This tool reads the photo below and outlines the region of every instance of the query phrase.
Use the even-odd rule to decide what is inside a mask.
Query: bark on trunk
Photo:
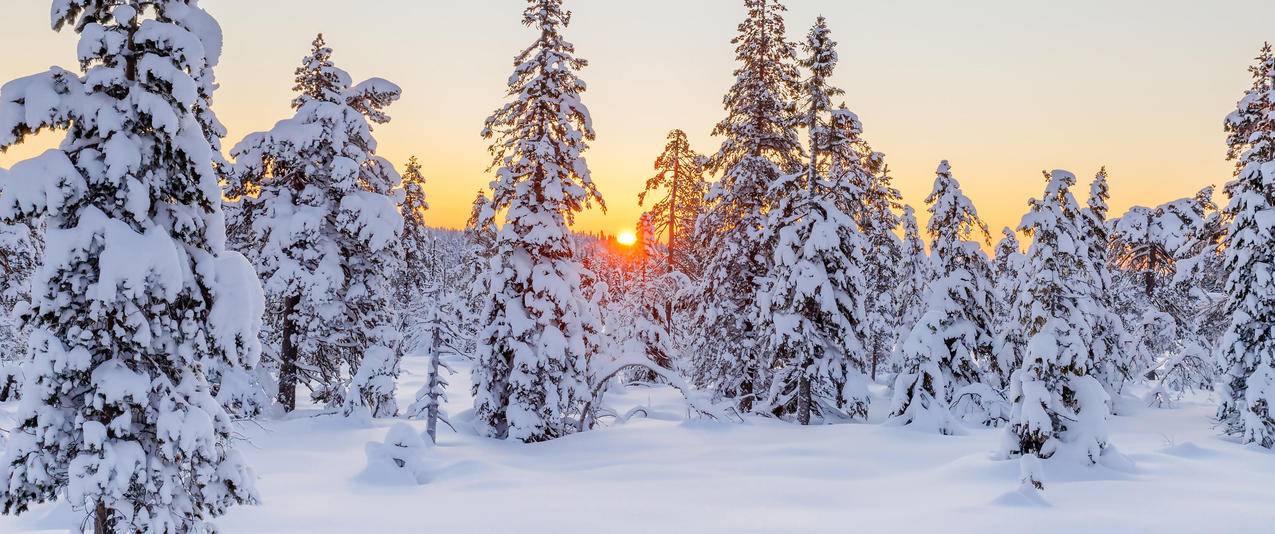
[[[299,296],[294,295],[288,297],[285,303],[282,347],[280,354],[280,368],[278,401],[287,413],[296,409],[296,391],[298,379],[298,371],[297,364],[299,357],[299,349],[296,343],[297,327],[295,314],[300,300]]]
[[[441,344],[441,339],[437,332],[434,332],[431,343],[432,347],[430,366],[430,374],[428,394],[431,400],[427,414],[427,427],[426,432],[430,439],[431,443],[436,443],[436,432],[439,413],[438,405],[440,401],[439,396],[437,392],[440,368]]]
[[[108,534],[109,512],[104,503],[99,501],[95,510],[94,529],[94,534]]]
[[[803,371],[798,382],[797,410],[797,418],[800,425],[809,425],[811,414],[811,386],[809,378]]]

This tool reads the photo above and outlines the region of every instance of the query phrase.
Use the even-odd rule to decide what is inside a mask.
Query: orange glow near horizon
[[[800,41],[818,14],[827,16],[842,59],[833,82],[846,90],[845,101],[863,120],[866,140],[885,154],[904,197],[926,224],[925,204],[939,160],[950,159],[956,178],[997,237],[1002,226],[1016,227],[1031,197],[1042,193],[1041,171],[1062,167],[1078,175],[1077,197],[1086,195],[1089,178],[1104,164],[1110,172],[1112,214],[1119,215],[1132,205],[1156,205],[1229,180],[1233,166],[1225,160],[1223,119],[1250,83],[1247,67],[1270,32],[1275,3],[1267,0],[1164,0],[1155,3],[1096,0],[1057,2],[915,0],[911,2],[829,2],[825,0],[785,0],[789,38]],[[224,27],[225,45],[217,73],[216,113],[229,130],[224,148],[291,115],[293,72],[317,32],[323,31],[337,61],[357,81],[379,75],[403,87],[403,98],[388,109],[393,122],[375,127],[379,153],[400,167],[415,154],[425,169],[431,226],[463,228],[476,191],[492,181],[487,143],[479,134],[485,118],[504,102],[512,58],[536,37],[519,23],[525,0],[440,1],[382,0],[375,9],[353,9],[343,0],[200,0]],[[608,207],[578,214],[574,230],[592,233],[632,227],[643,210],[636,201],[670,130],[684,129],[698,152],[713,153],[722,141],[710,133],[723,114],[721,100],[737,68],[731,43],[744,6],[738,0],[615,2],[566,0],[574,15],[565,35],[590,64],[581,74],[597,137],[584,156]],[[76,36],[50,31],[48,0],[6,2],[0,33],[22,46],[22,53],[0,54],[0,84],[59,65],[75,70]],[[8,167],[59,142],[60,135],[44,135],[0,155],[0,167]]]
[[[623,246],[628,247],[636,245],[638,241],[636,234],[632,231],[628,230],[620,231],[616,238],[617,243]]]

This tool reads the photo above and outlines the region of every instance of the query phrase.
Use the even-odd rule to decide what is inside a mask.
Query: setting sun
[[[632,231],[625,230],[619,233],[616,238],[617,243],[624,246],[632,246],[636,244],[638,240],[636,234]]]

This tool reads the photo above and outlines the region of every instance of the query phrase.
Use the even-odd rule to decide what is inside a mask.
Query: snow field
[[[217,523],[225,533],[282,534],[543,532],[548,533],[598,533],[698,532],[702,533],[989,532],[1029,525],[1032,532],[1266,532],[1275,518],[1275,458],[1267,451],[1219,439],[1209,420],[1215,405],[1207,396],[1192,397],[1174,409],[1148,408],[1128,397],[1121,407],[1131,415],[1111,418],[1111,440],[1134,465],[1123,469],[1045,462],[1044,506],[1018,494],[1019,462],[994,460],[1003,430],[968,427],[965,436],[946,436],[871,423],[804,427],[753,417],[744,424],[688,420],[680,394],[668,388],[618,388],[607,397],[620,414],[635,405],[648,406],[650,417],[534,445],[480,438],[470,429],[467,365],[457,364],[462,374],[452,378],[447,408],[460,432],[440,427],[439,443],[426,457],[430,482],[417,486],[405,472],[400,477],[367,474],[366,443],[383,441],[395,419],[357,421],[306,409],[285,419],[240,424],[242,450],[257,473],[263,505],[236,507]],[[0,517],[0,532],[63,532],[79,523],[80,515],[61,503],[38,508],[18,518]],[[398,390],[402,406],[424,381],[425,359],[408,357]],[[874,423],[884,418],[884,390],[874,386]],[[425,422],[411,421],[420,432]]]

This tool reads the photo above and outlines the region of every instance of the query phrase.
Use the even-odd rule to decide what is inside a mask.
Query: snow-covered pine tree
[[[1209,333],[1207,338],[1216,341],[1225,322],[1221,311],[1226,279],[1223,244],[1227,233],[1228,218],[1224,211],[1214,201],[1215,187],[1211,185],[1200,190],[1190,201],[1191,209],[1197,220],[1192,226],[1186,244],[1175,252],[1177,268],[1173,283],[1188,286],[1187,292],[1201,300],[1203,304],[1196,317]]]
[[[1184,244],[1175,253],[1177,269],[1172,282],[1167,308],[1173,311],[1176,324],[1175,352],[1160,362],[1153,372],[1158,382],[1148,397],[1151,404],[1170,405],[1187,392],[1199,389],[1213,389],[1218,367],[1213,357],[1218,341],[1230,322],[1227,309],[1225,258],[1223,247],[1227,226],[1225,215],[1213,200],[1215,188],[1208,185],[1185,203],[1188,208],[1185,213],[1192,222]]]
[[[666,272],[678,271],[688,276],[697,276],[702,266],[696,265],[698,258],[694,258],[690,236],[696,220],[704,212],[704,198],[707,191],[707,184],[703,178],[702,157],[693,151],[684,132],[679,129],[668,133],[668,143],[653,165],[657,173],[647,180],[644,189],[638,196],[639,206],[644,206],[648,196],[657,191],[663,191],[663,196],[651,204],[647,212],[653,216],[654,231],[666,233]]]
[[[1275,247],[1271,247],[1270,236],[1275,235],[1275,218],[1268,216],[1275,208],[1275,56],[1266,44],[1252,69],[1254,84],[1240,101],[1237,111],[1228,116],[1226,123],[1231,134],[1229,155],[1236,160],[1240,170],[1226,188],[1230,201],[1225,212],[1232,222],[1225,243],[1225,268],[1230,272],[1225,287],[1229,298],[1226,309],[1231,320],[1222,337],[1218,349],[1221,368],[1218,417],[1228,435],[1269,448],[1275,447],[1275,415],[1271,412],[1275,399],[1275,338],[1270,335],[1271,324],[1275,324]]]
[[[1110,233],[1112,260],[1119,267],[1140,277],[1145,300],[1150,301],[1162,281],[1172,275],[1174,269],[1172,253],[1157,233],[1159,220],[1163,214],[1163,209],[1135,206],[1113,223],[1113,227]]]
[[[298,382],[308,384],[315,399],[350,414],[365,407],[375,416],[395,415],[394,382],[399,370],[399,339],[389,278],[396,272],[399,259],[397,241],[404,222],[395,205],[401,177],[390,163],[377,155],[371,123],[384,124],[390,119],[383,110],[400,96],[400,88],[378,77],[353,86],[349,74],[332,63],[331,51],[320,34],[296,74],[295,117],[278,122],[272,130],[249,135],[231,151],[236,161],[228,173],[226,196],[238,203],[239,215],[252,234],[247,247],[280,315],[278,403],[286,410],[295,410]]]
[[[983,424],[994,425],[1004,418],[1002,396],[984,383],[982,365],[992,355],[994,288],[989,263],[979,244],[991,240],[986,224],[980,219],[972,203],[963,193],[946,160],[937,169],[933,191],[926,199],[931,217],[926,229],[931,239],[932,260],[936,274],[924,313],[901,346],[903,368],[896,380],[891,410],[892,424],[909,425],[946,434],[960,431],[949,410],[954,408],[960,417]]]
[[[735,399],[741,411],[751,411],[755,400],[767,392],[771,370],[766,334],[755,321],[759,314],[756,306],[763,277],[769,272],[775,246],[772,238],[760,232],[774,203],[769,195],[772,185],[787,173],[801,169],[802,150],[792,120],[799,82],[794,45],[785,39],[784,6],[779,0],[744,0],[747,14],[732,42],[736,47],[735,82],[722,100],[728,115],[716,125],[713,133],[725,138],[718,152],[709,160],[709,169],[722,178],[711,186],[708,200],[713,206],[696,225],[707,233],[712,256],[704,272],[701,297],[695,315],[694,373],[697,382],[713,392],[716,397]]]
[[[796,121],[806,126],[809,137],[808,160],[802,172],[781,177],[772,183],[769,195],[777,204],[768,214],[762,238],[776,242],[772,266],[759,297],[760,313],[756,323],[769,337],[766,349],[773,352],[775,372],[762,407],[780,417],[792,415],[801,425],[809,424],[813,413],[828,419],[832,411],[866,419],[869,399],[866,381],[867,356],[862,344],[864,317],[864,243],[852,217],[840,207],[860,201],[857,181],[845,178],[859,162],[833,156],[845,152],[858,134],[857,121],[834,121],[832,98],[843,93],[829,83],[838,59],[825,18],[820,17],[809,33],[804,48],[807,55],[801,62],[811,74],[802,84],[801,112]]]
[[[479,190],[476,194],[463,234],[466,245],[462,260],[463,269],[461,285],[464,289],[463,310],[466,318],[465,325],[477,327],[476,320],[467,320],[476,317],[480,313],[487,294],[486,283],[487,279],[485,275],[489,261],[494,254],[497,234],[496,213],[491,206],[490,200],[484,192]],[[469,332],[471,338],[477,332]]]
[[[0,509],[19,514],[34,504],[61,498],[92,516],[96,533],[212,532],[211,520],[235,505],[255,502],[254,477],[232,442],[233,425],[205,376],[206,366],[251,367],[257,355],[262,292],[250,265],[240,255],[227,251],[213,151],[196,114],[201,97],[197,77],[208,67],[211,44],[220,41],[220,32],[196,2],[55,0],[51,14],[55,31],[68,27],[80,35],[79,55],[83,76],[58,68],[4,85],[0,98],[0,151],[42,131],[65,131],[61,147],[15,165],[5,183],[0,215],[8,225],[42,219],[47,225],[45,254],[32,284],[30,358],[24,366],[24,392],[0,467]],[[190,30],[194,18],[202,20],[199,33]]]
[[[1026,257],[1022,252],[1016,233],[1009,226],[1002,229],[1002,236],[995,249],[994,271],[995,283],[995,337],[992,356],[987,369],[989,382],[993,387],[1003,391],[1007,389],[1013,372],[1020,368],[1026,346],[1026,319],[1031,305],[1030,296],[1026,291]]]
[[[586,87],[576,74],[588,64],[562,36],[572,17],[559,0],[528,0],[522,23],[539,31],[538,39],[515,59],[516,66],[507,88],[511,100],[488,118],[482,135],[492,141],[493,168],[497,169],[490,210],[507,211],[486,276],[489,291],[482,315],[473,387],[478,432],[491,437],[536,442],[557,438],[577,429],[568,420],[577,414],[587,399],[586,360],[597,348],[602,330],[595,305],[584,296],[582,273],[568,224],[592,202],[603,204],[582,154],[594,134],[589,113],[579,97]]]
[[[1026,321],[1028,339],[1022,367],[1012,376],[1010,391],[1012,407],[1004,445],[1006,457],[1023,457],[1024,484],[1043,489],[1042,475],[1038,472],[1039,460],[1058,456],[1089,465],[1096,463],[1109,445],[1106,426],[1110,411],[1110,401],[1102,385],[1092,376],[1093,364],[1088,344],[1091,337],[1085,315],[1089,278],[1081,210],[1070,191],[1076,176],[1066,171],[1056,170],[1047,174],[1048,182],[1042,198],[1029,201],[1030,209],[1018,229],[1033,239],[1027,254],[1027,289],[1033,303]]]
[[[1115,402],[1126,383],[1134,378],[1138,367],[1129,356],[1131,341],[1123,321],[1117,312],[1114,299],[1115,287],[1108,265],[1108,253],[1111,241],[1108,230],[1108,208],[1107,201],[1110,197],[1107,171],[1104,166],[1095,176],[1091,184],[1086,208],[1080,213],[1080,223],[1086,251],[1085,257],[1089,277],[1087,302],[1082,309],[1090,326],[1092,335],[1088,344],[1093,364],[1092,374],[1104,385],[1112,399],[1114,410]]]

